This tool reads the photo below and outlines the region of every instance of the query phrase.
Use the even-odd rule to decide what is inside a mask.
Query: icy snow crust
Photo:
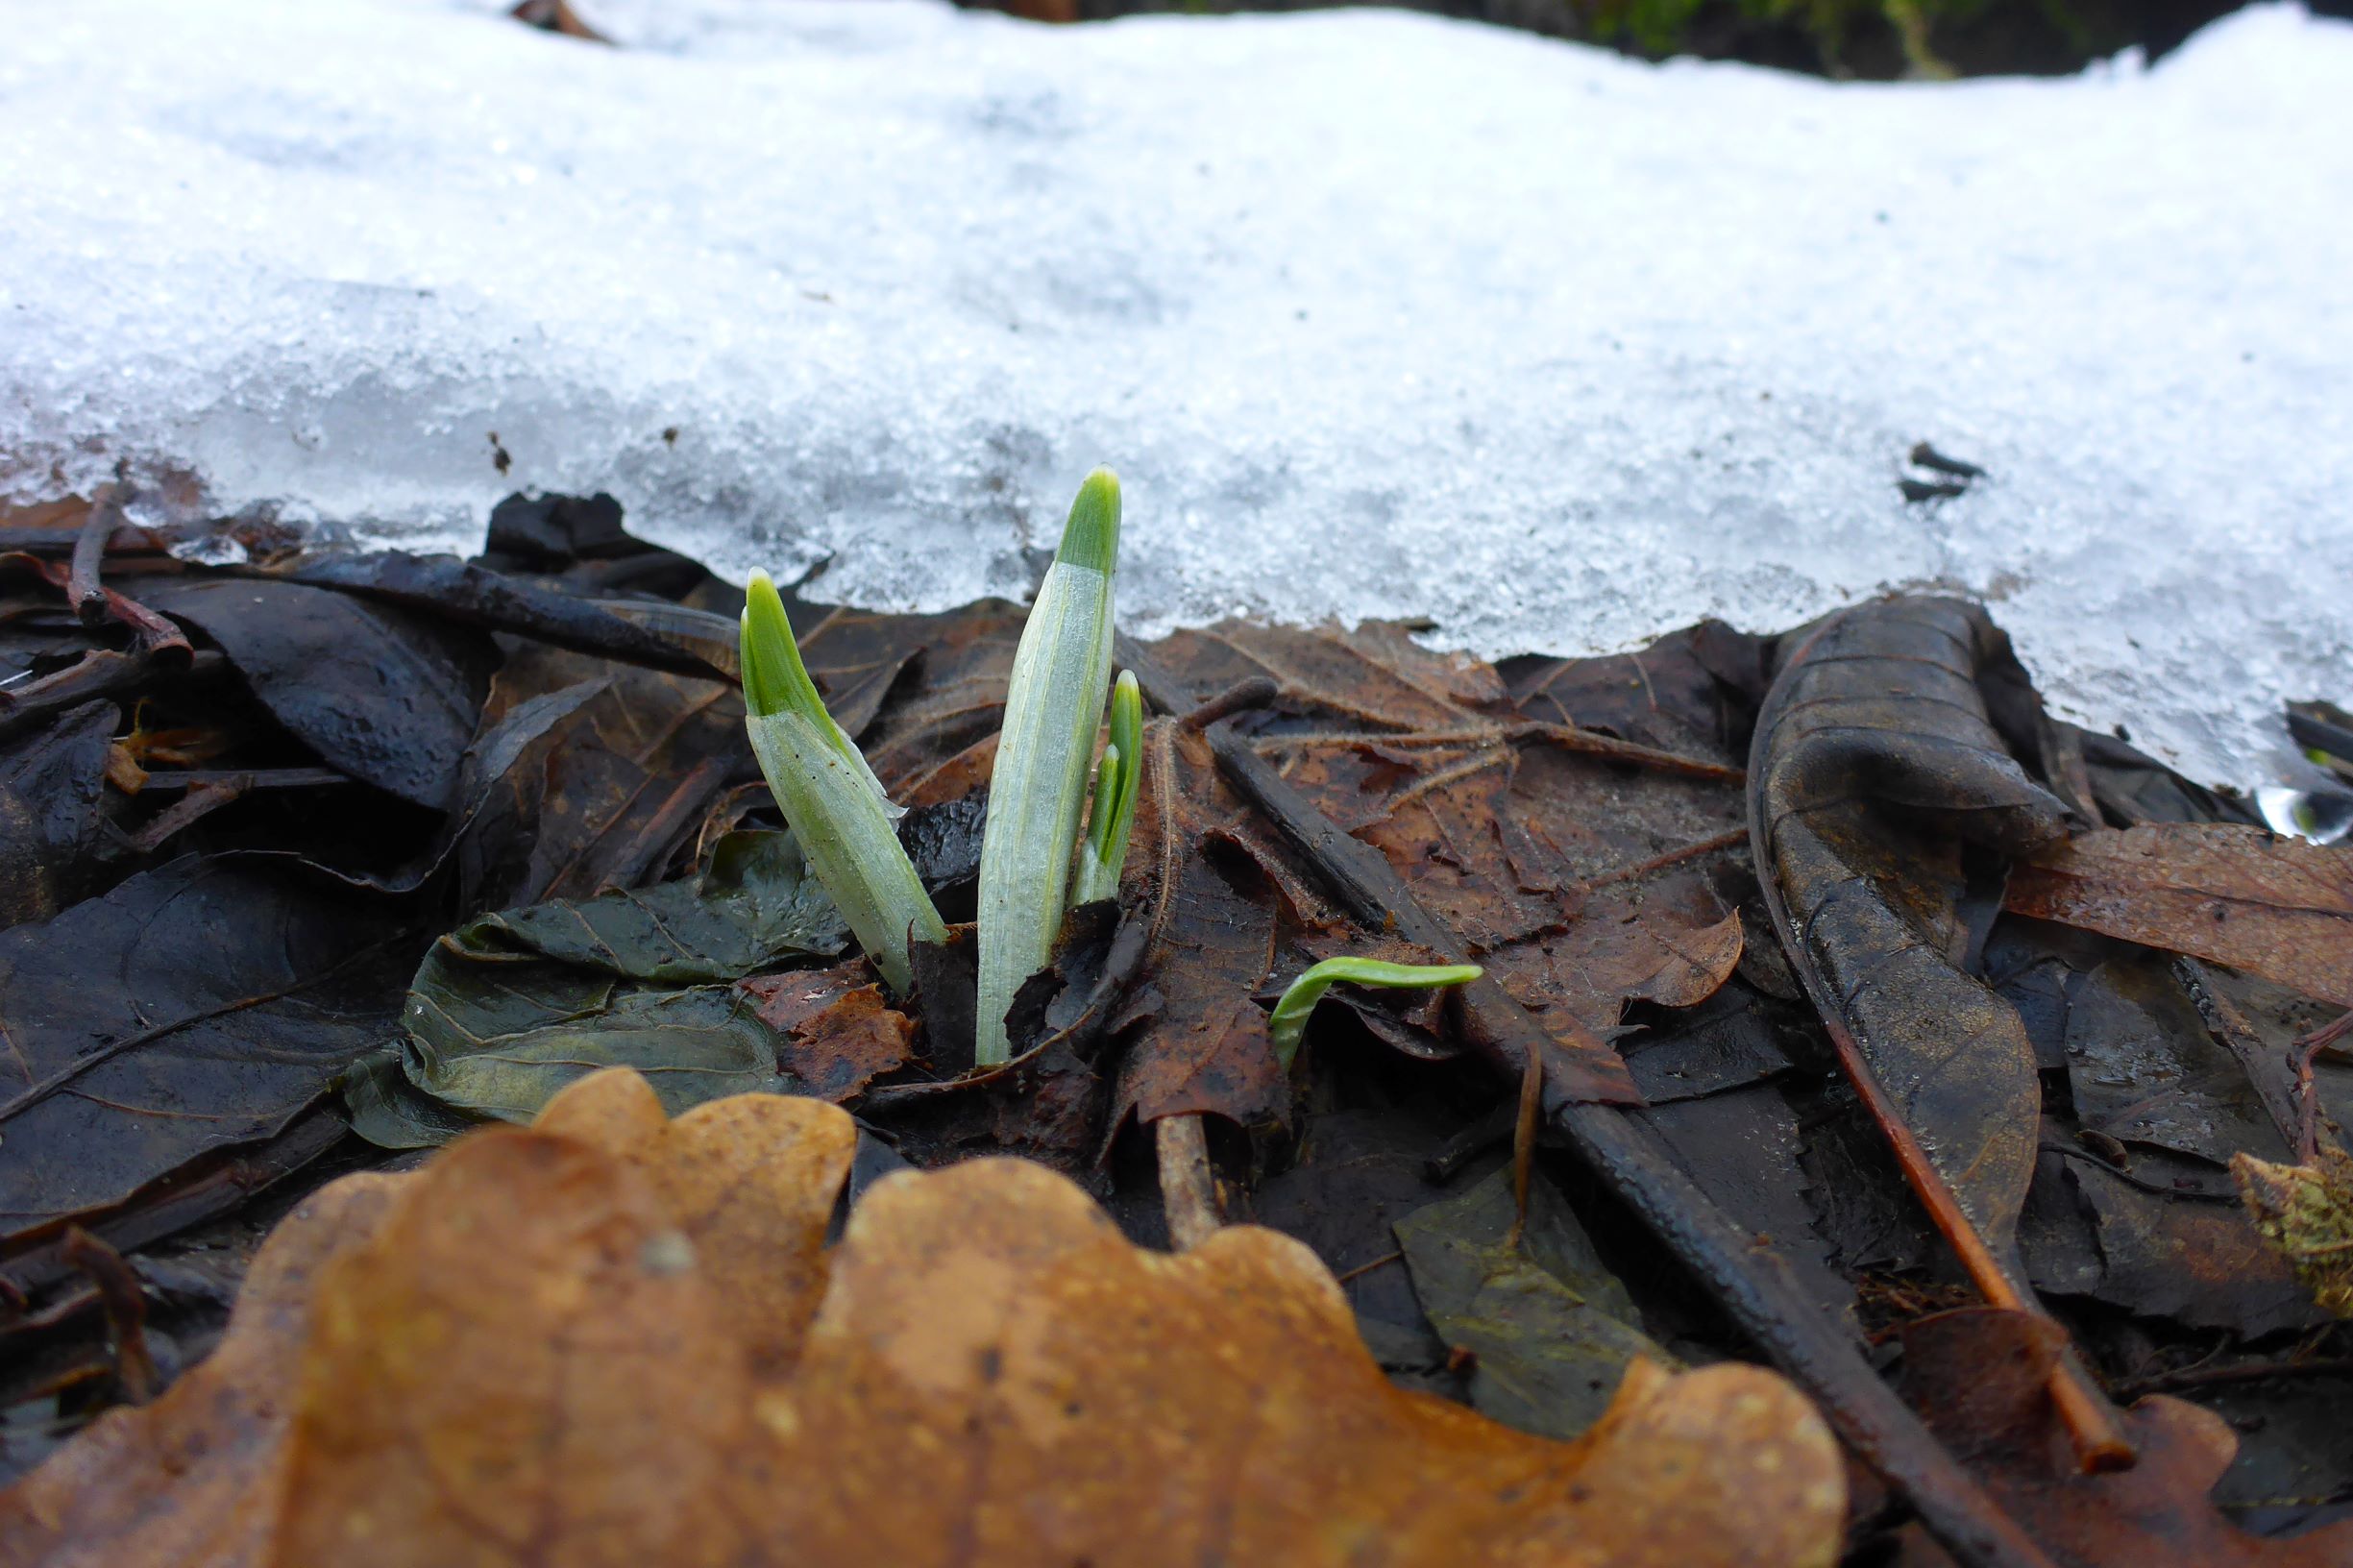
[[[1483,652],[1613,650],[1705,614],[1775,629],[1887,586],[1945,585],[1987,596],[2060,707],[2215,778],[2269,773],[2281,754],[2275,701],[2353,688],[2353,28],[2270,6],[2229,18],[2153,69],[1939,86],[1836,86],[1741,67],[1644,63],[1473,25],[1372,12],[1048,29],[897,0],[614,0],[584,8],[632,47],[613,51],[531,32],[462,0],[0,0],[0,497],[84,492],[114,468],[196,475],[221,509],[264,503],[410,547],[472,547],[491,502],[518,486],[616,493],[637,529],[731,573],[761,564],[787,577],[830,556],[820,592],[879,606],[936,607],[1024,587],[1084,470],[1111,461],[1128,487],[1122,614],[1142,630],[1231,615],[1429,618],[1435,641]],[[1924,437],[1993,473],[1961,500],[1906,505],[1895,482]]]

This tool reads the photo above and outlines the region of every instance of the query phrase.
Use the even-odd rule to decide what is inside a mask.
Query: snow
[[[2213,779],[2254,780],[2285,766],[2277,700],[2353,685],[2353,28],[2272,4],[2230,16],[2151,69],[2129,58],[2071,80],[1859,86],[1686,61],[1658,66],[1466,23],[1376,11],[1045,28],[904,0],[609,0],[581,8],[630,46],[612,50],[529,31],[469,0],[0,0],[0,501],[87,490],[116,468],[193,481],[218,509],[262,507],[411,547],[471,548],[494,501],[515,487],[614,492],[638,530],[729,571],[826,567],[817,591],[881,606],[935,607],[1025,587],[1083,472],[1109,461],[1127,482],[1122,616],[1141,631],[1229,615],[1428,618],[1434,642],[1487,653],[1617,649],[1705,614],[1774,629],[1891,585],[1982,593],[2059,707]],[[1896,484],[1921,439],[1991,471],[1957,500],[1907,504]]]

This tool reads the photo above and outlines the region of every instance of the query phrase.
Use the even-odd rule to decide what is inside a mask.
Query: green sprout
[[[1111,674],[1114,588],[1120,518],[1120,489],[1113,473],[1098,468],[1085,479],[1069,513],[1057,555],[1037,596],[1017,649],[994,768],[979,873],[976,1063],[1001,1065],[1011,1056],[1005,1019],[1018,986],[1047,964],[1064,917],[1093,750]],[[1112,799],[1125,793],[1119,775],[1135,759],[1123,749],[1111,765]]]
[[[892,825],[904,810],[892,803],[858,748],[831,719],[808,675],[779,594],[767,572],[751,574],[739,634],[748,733],[757,759],[811,869],[893,992],[903,995],[912,986],[911,944],[945,942],[947,932]]]
[[[1359,957],[1344,956],[1324,960],[1308,968],[1282,995],[1269,1019],[1268,1032],[1278,1059],[1286,1072],[1291,1067],[1309,1017],[1331,986],[1339,983],[1394,988],[1452,987],[1478,979],[1484,970],[1478,965],[1414,966]]]
[[[1133,672],[1122,672],[1113,690],[1110,706],[1109,738],[1097,771],[1092,805],[1069,898],[1070,906],[1116,897],[1139,793],[1141,758],[1141,696]]]

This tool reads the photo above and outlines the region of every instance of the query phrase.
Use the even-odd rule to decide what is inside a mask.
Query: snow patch
[[[614,492],[636,529],[729,571],[826,567],[821,591],[881,606],[936,607],[1022,587],[1084,471],[1110,461],[1128,489],[1122,614],[1141,631],[1228,615],[1429,618],[1437,641],[1488,653],[1617,649],[1705,614],[1777,628],[1887,586],[1943,585],[1986,596],[2062,712],[2133,736],[2203,778],[2253,777],[2281,765],[2280,698],[2345,694],[2353,650],[2353,28],[2277,5],[2238,12],[2150,70],[2128,59],[2067,80],[1866,86],[1684,61],[1654,67],[1598,51],[1417,14],[1356,12],[1043,28],[907,0],[604,0],[587,11],[630,47],[609,50],[523,29],[478,0],[0,0],[0,498],[38,500],[135,471],[193,476],[223,510],[263,503],[412,547],[473,548],[492,502],[516,487]],[[1957,499],[1907,504],[1896,484],[1923,438],[1991,471]]]

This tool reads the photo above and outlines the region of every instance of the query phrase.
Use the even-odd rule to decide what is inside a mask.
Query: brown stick
[[[1777,1365],[1812,1397],[1850,1447],[1905,1495],[1935,1537],[1967,1568],[2050,1568],[2049,1559],[1986,1494],[1876,1375],[1853,1339],[1839,1331],[1783,1261],[1725,1215],[1635,1121],[1610,1105],[1572,1101],[1556,1083],[1546,1086],[1546,1113],[1574,1154],[1613,1190]],[[1464,951],[1459,938],[1427,912],[1380,853],[1342,832],[1227,724],[1210,730],[1212,749],[1237,790],[1267,815],[1360,924],[1396,933],[1451,958]],[[1458,991],[1471,1041],[1499,1070],[1516,1079],[1545,1040],[1540,1026],[1488,976]]]
[[[116,1379],[125,1401],[135,1406],[148,1403],[158,1390],[159,1376],[144,1336],[145,1302],[139,1280],[115,1248],[76,1225],[67,1229],[62,1242],[63,1259],[89,1278],[98,1294],[115,1354]]]
[[[1153,1122],[1164,1215],[1173,1251],[1188,1251],[1222,1228],[1224,1222],[1216,1195],[1214,1178],[1210,1165],[1201,1115],[1194,1114],[1164,1116]]]
[[[1523,1069],[1513,1142],[1513,1166],[1514,1218],[1506,1240],[1507,1251],[1518,1251],[1525,1234],[1544,1079],[1542,1056],[1530,1052]]]
[[[108,618],[107,594],[100,580],[101,563],[108,544],[123,518],[117,486],[103,487],[74,545],[64,589],[70,606],[85,626],[98,626]]]

